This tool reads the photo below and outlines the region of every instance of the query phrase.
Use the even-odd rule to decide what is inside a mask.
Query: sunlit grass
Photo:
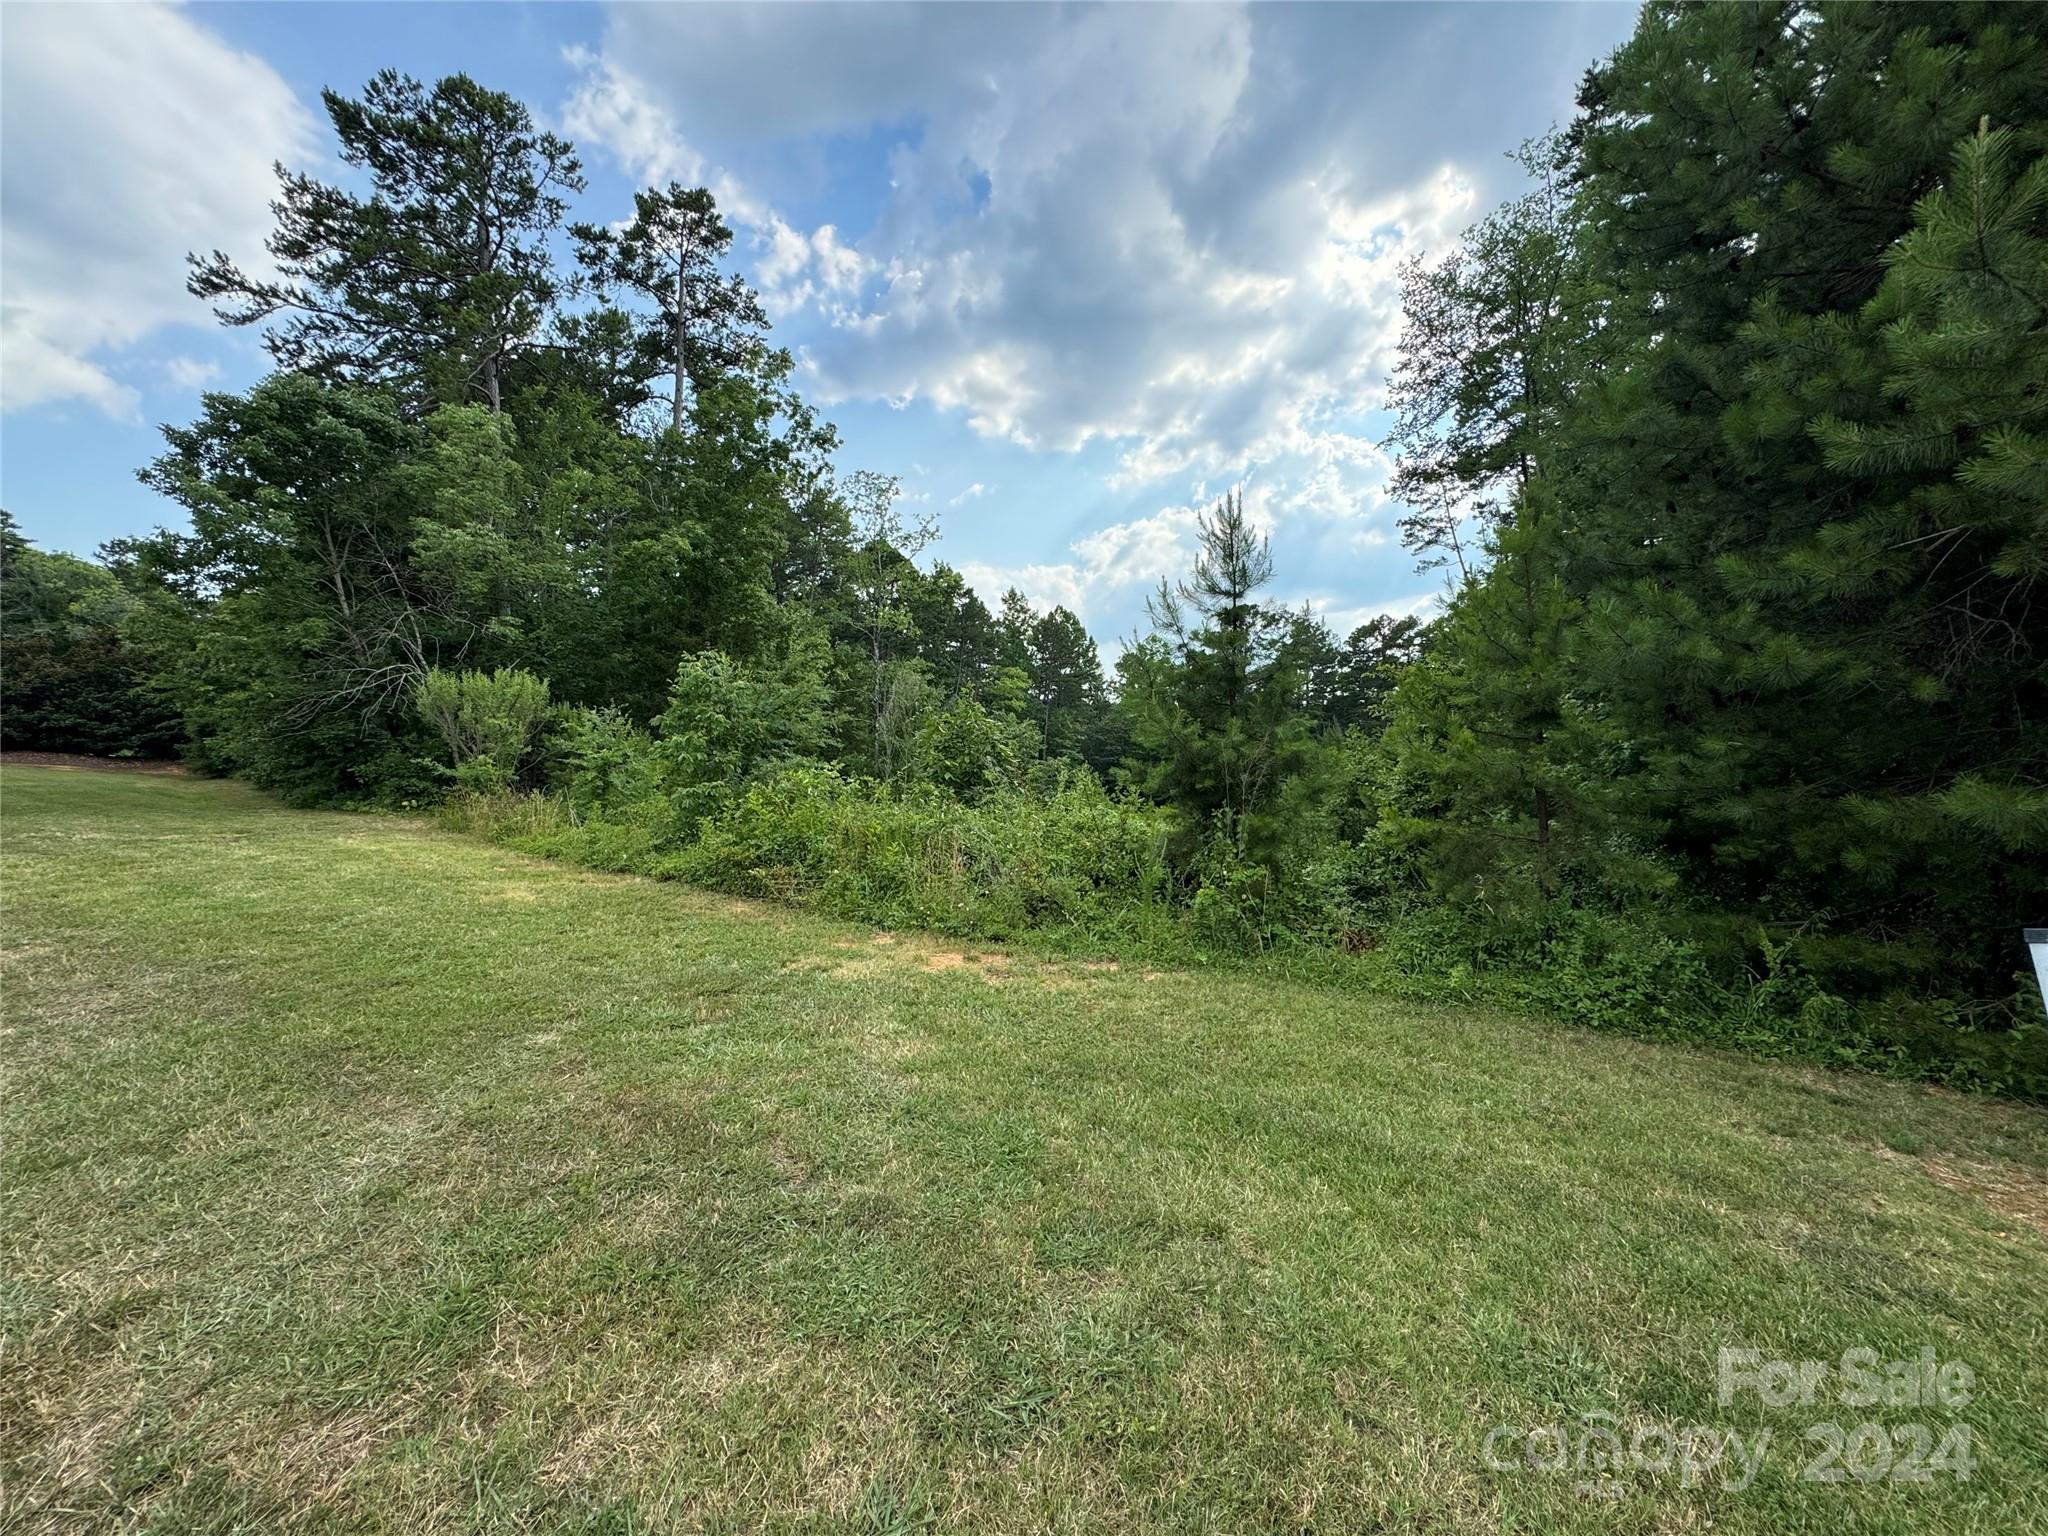
[[[292,812],[233,784],[14,767],[4,775],[7,1098],[0,1525],[27,1530],[496,1529],[962,1531],[2020,1530],[2048,1521],[2048,1116],[1991,1101],[1251,978],[1005,955],[536,862],[408,820]],[[1747,1492],[1634,1473],[1592,1498],[1568,1474],[1493,1471],[1481,1450],[1492,1426],[1569,1423],[1598,1410],[1626,1425],[1772,1427],[1777,1444]],[[1720,1345],[1829,1360],[1854,1345],[1968,1361],[1980,1385],[1962,1413],[1716,1405]],[[1979,1463],[1969,1481],[1832,1486],[1801,1483],[1809,1424],[1967,1420]]]

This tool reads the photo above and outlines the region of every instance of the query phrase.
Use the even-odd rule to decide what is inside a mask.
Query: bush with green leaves
[[[1021,785],[1039,747],[1039,732],[1024,721],[991,713],[972,697],[962,694],[949,705],[926,713],[912,740],[907,769],[911,781],[930,784],[970,803]]]
[[[1109,934],[1169,922],[1162,813],[1134,803],[1117,801],[1092,782],[1076,782],[1047,800],[1007,789],[971,806],[928,788],[900,792],[823,768],[801,768],[762,777],[706,824],[700,842],[683,852],[675,872],[721,889],[801,901],[842,915],[886,923],[926,925],[976,938],[1018,937],[1036,928]]]
[[[454,672],[433,668],[417,683],[413,697],[420,716],[439,734],[449,756],[448,774],[463,788],[485,793],[514,785],[533,750],[549,712],[549,691],[546,681],[517,668]]]
[[[816,760],[828,746],[827,712],[830,704],[829,651],[822,634],[806,630],[793,635],[780,657],[744,663],[716,650],[685,657],[677,667],[666,708],[654,719],[653,726],[665,789],[707,812],[756,772],[782,764]]]
[[[615,706],[565,709],[557,717],[547,737],[546,748],[552,779],[575,814],[586,817],[653,800],[661,791],[662,771],[652,736],[635,725],[625,711]]]

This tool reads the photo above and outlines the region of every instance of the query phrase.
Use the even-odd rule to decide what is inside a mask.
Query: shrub
[[[820,766],[774,772],[748,785],[723,811],[706,821],[699,840],[678,859],[675,872],[717,888],[804,902],[844,916],[885,923],[926,925],[973,937],[1009,938],[1040,928],[1114,936],[1158,922],[1166,879],[1160,813],[1110,798],[1092,779],[1076,781],[1048,799],[1004,789],[971,806],[929,789],[900,792]]]
[[[653,722],[670,790],[708,784],[735,786],[760,768],[818,757],[826,745],[826,713],[831,699],[827,676],[829,655],[822,637],[805,631],[796,636],[782,658],[760,663],[741,663],[716,650],[685,657],[677,668],[666,709]]]
[[[463,787],[474,790],[503,789],[515,782],[537,739],[548,712],[548,685],[544,680],[515,668],[454,673],[434,668],[415,687],[415,704],[422,718],[439,733],[451,759],[449,772]]]
[[[929,712],[920,724],[911,744],[908,775],[913,781],[931,784],[967,802],[978,801],[991,793],[1019,787],[1038,744],[1036,730],[1025,722],[997,717],[964,693],[945,708]]]
[[[564,791],[571,807],[580,815],[589,816],[652,800],[660,793],[662,774],[652,738],[635,726],[623,709],[610,707],[566,709],[557,719],[547,742],[553,781]]]

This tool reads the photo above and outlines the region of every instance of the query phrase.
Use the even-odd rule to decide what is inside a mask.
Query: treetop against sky
[[[1110,646],[1140,625],[1144,592],[1191,557],[1197,510],[1240,481],[1249,513],[1272,532],[1284,600],[1315,602],[1341,632],[1373,611],[1416,611],[1437,589],[1398,546],[1382,405],[1399,318],[1397,268],[1410,253],[1439,250],[1519,181],[1502,149],[1568,118],[1578,75],[1630,31],[1632,6],[1084,7],[986,6],[7,6],[4,16],[4,473],[0,497],[42,545],[81,552],[183,515],[133,478],[160,447],[157,423],[190,419],[202,389],[247,387],[267,365],[254,331],[223,331],[184,287],[188,249],[260,261],[278,163],[347,183],[317,98],[323,86],[352,94],[387,66],[429,80],[458,70],[519,97],[578,148],[589,182],[571,217],[601,225],[630,218],[635,188],[677,180],[709,187],[736,234],[728,265],[758,289],[776,340],[799,357],[798,385],[841,427],[843,465],[898,473],[913,504],[943,517],[943,554],[992,602],[1013,582],[1042,604],[1066,603]]]

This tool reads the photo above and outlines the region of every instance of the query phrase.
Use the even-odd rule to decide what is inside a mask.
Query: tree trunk
[[[676,399],[672,399],[668,413],[668,424],[680,432],[682,428],[682,257],[679,253],[676,257]]]
[[[893,754],[885,740],[883,725],[883,701],[882,654],[880,621],[878,615],[874,629],[870,631],[871,645],[873,735],[877,756],[881,759],[885,779],[893,778]]]

